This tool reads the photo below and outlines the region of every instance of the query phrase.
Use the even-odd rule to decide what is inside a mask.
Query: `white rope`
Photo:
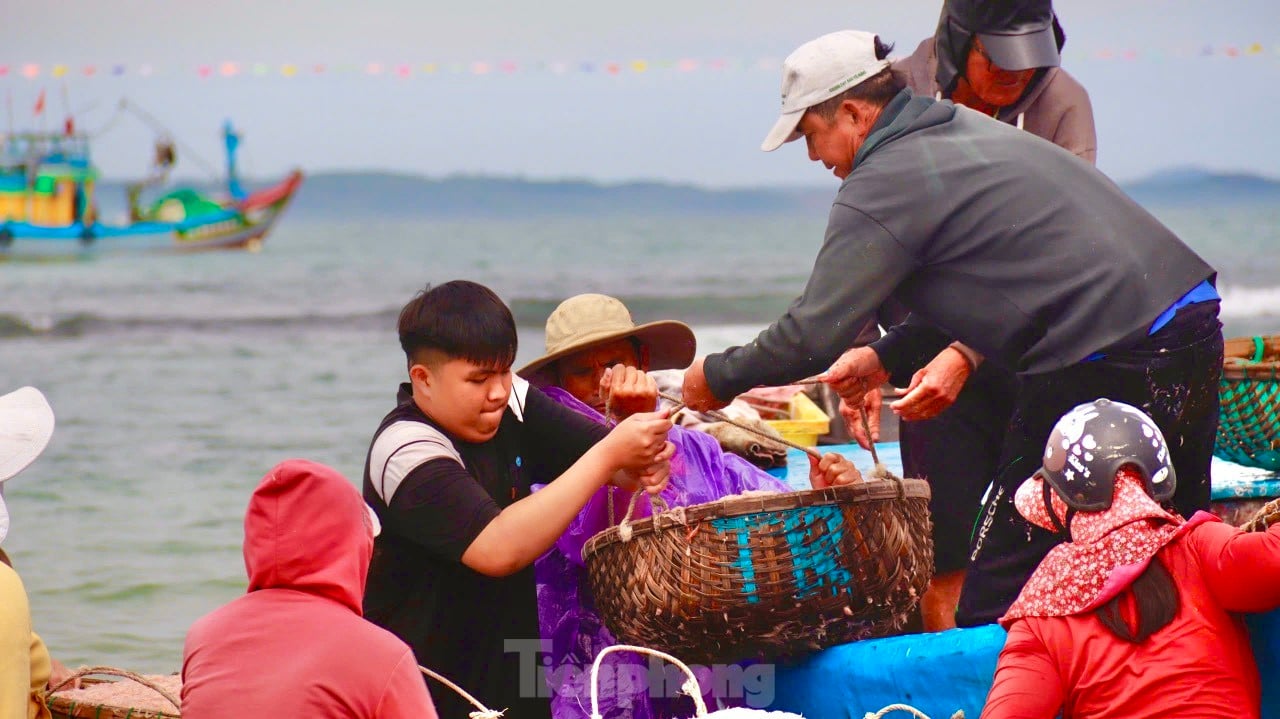
[[[506,709],[500,711],[489,709],[464,690],[445,677],[419,664],[420,671],[445,685],[456,692],[473,705],[477,707],[478,711],[470,712],[468,716],[472,719],[501,719],[505,713]]]
[[[604,719],[599,710],[598,691],[598,672],[603,659],[608,654],[615,651],[630,651],[649,655],[664,659],[676,665],[688,676],[688,680],[682,684],[681,691],[691,697],[694,703],[696,712],[695,717],[707,717],[707,708],[702,698],[702,693],[695,676],[688,666],[675,657],[660,651],[638,646],[620,644],[606,647],[596,657],[593,663],[591,673],[591,719]]]
[[[633,514],[636,508],[639,497],[644,494],[649,497],[651,512],[655,515],[669,509],[660,495],[651,495],[640,489],[633,491],[624,516],[619,525],[619,537],[624,544],[632,539],[634,529],[631,524]],[[612,493],[608,494],[610,522],[613,516]]]
[[[874,713],[870,712],[865,713],[863,719],[880,719],[887,714],[896,711],[902,711],[910,713],[918,719],[929,719],[929,717],[912,706],[904,704],[891,704]],[[963,711],[958,711],[949,719],[964,719],[964,715]]]

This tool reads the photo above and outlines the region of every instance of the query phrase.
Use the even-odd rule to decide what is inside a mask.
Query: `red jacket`
[[[1263,533],[1246,533],[1218,521],[1197,525],[1157,553],[1178,585],[1181,607],[1173,621],[1140,644],[1131,644],[1114,636],[1092,613],[1061,617],[1023,617],[1012,623],[982,715],[983,719],[1052,718],[1061,710],[1064,719],[1099,717],[1123,719],[1193,717],[1197,719],[1259,717],[1261,683],[1240,613],[1270,611],[1280,605],[1280,524]],[[1121,608],[1132,626],[1132,606],[1126,605]]]
[[[373,543],[372,525],[357,490],[333,469],[299,459],[278,464],[255,491],[246,514],[244,556],[250,581],[248,593],[198,620],[188,632],[184,652],[181,704],[183,719],[307,717],[322,718],[436,719],[436,713],[411,649],[393,634],[361,618],[361,604]]]

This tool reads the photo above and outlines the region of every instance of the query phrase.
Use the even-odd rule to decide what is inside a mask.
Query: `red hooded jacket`
[[[189,629],[184,650],[181,708],[184,719],[306,717],[437,719],[436,713],[410,647],[389,632],[361,618],[361,605],[373,544],[372,522],[358,491],[335,470],[301,459],[279,463],[255,490],[246,513],[244,555],[249,578],[248,593],[200,619]]]

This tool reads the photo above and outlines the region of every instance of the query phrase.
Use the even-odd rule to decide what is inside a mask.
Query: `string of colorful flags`
[[[0,79],[131,77],[194,77],[202,79],[275,76],[287,78],[310,76],[345,75],[385,76],[396,78],[439,75],[481,75],[537,72],[561,75],[570,73],[635,74],[653,71],[671,71],[683,73],[702,71],[777,70],[781,64],[778,58],[747,60],[736,58],[697,59],[683,58],[670,60],[590,61],[540,61],[534,62],[496,61],[405,63],[372,62],[361,64],[225,62],[191,65],[177,65],[112,63],[108,64],[32,63],[0,64]],[[1080,55],[1067,51],[1067,61],[1153,61],[1200,58],[1242,58],[1272,56],[1280,57],[1280,45],[1269,46],[1256,42],[1242,45],[1210,45],[1164,49],[1103,48]]]

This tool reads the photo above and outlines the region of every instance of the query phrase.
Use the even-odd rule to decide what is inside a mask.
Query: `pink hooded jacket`
[[[436,719],[437,715],[411,649],[393,634],[362,619],[361,605],[374,539],[372,520],[357,490],[333,469],[306,460],[288,460],[271,469],[253,494],[245,518],[244,558],[249,577],[248,593],[201,618],[188,631],[183,658],[182,714],[185,719],[296,717]]]

